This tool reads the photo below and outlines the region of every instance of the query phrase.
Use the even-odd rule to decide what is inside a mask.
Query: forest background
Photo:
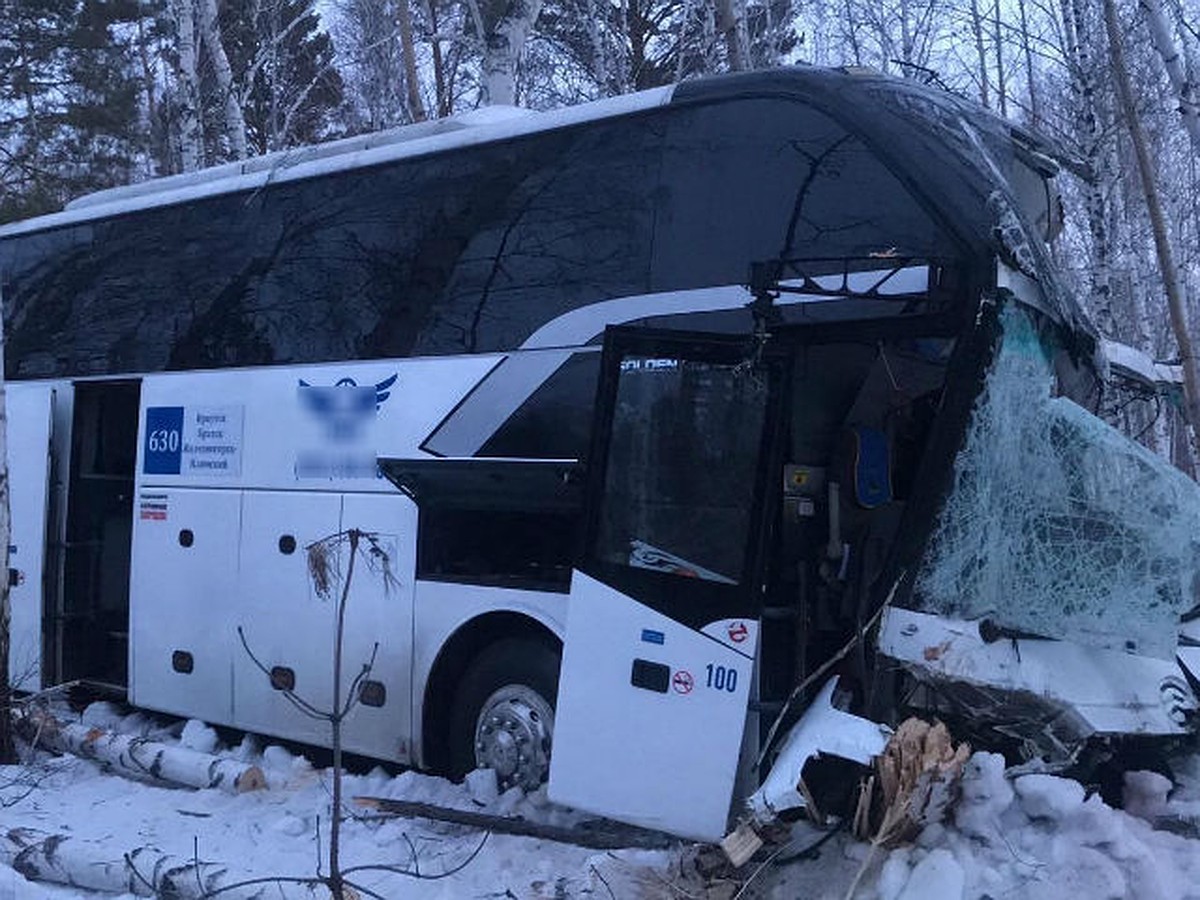
[[[87,192],[320,141],[454,115],[489,103],[551,108],[723,72],[795,64],[866,66],[957,92],[1049,137],[1056,145],[1068,222],[1055,254],[1104,336],[1196,372],[1190,341],[1200,307],[1200,0],[0,0],[0,223],[48,212]],[[1112,391],[1105,414],[1128,432],[1195,475],[1194,454],[1180,415],[1198,390],[1173,395]]]

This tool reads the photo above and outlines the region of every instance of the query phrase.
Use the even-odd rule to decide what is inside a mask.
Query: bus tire
[[[554,710],[559,677],[560,653],[543,641],[523,636],[499,640],[485,648],[468,666],[456,690],[448,726],[450,775],[459,779],[475,768],[493,768],[501,792],[517,785],[527,792],[535,790],[548,779]]]

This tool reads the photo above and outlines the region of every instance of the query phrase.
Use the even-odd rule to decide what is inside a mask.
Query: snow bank
[[[208,750],[262,767],[271,788],[267,791],[238,795],[166,788],[132,781],[107,773],[92,760],[39,754],[25,767],[0,767],[0,832],[21,828],[69,838],[63,846],[84,847],[118,861],[142,846],[189,861],[195,856],[258,877],[310,877],[318,867],[318,854],[328,852],[332,774],[279,746],[260,747],[251,737],[232,748],[224,748],[210,727],[198,721],[169,725],[144,714],[127,715],[109,704],[94,704],[80,717],[87,723]],[[531,821],[568,827],[581,822],[581,814],[549,804],[542,790],[529,795],[488,790],[486,772],[475,775],[467,786],[412,771],[393,776],[378,767],[367,774],[344,776],[343,866],[369,866],[354,877],[365,887],[386,898],[521,897],[640,897],[671,890],[683,897],[701,888],[681,871],[679,851],[619,851],[601,854],[584,848],[419,819],[382,818],[350,802],[357,795],[388,797],[501,815],[517,814]],[[100,896],[29,882],[10,868],[0,867],[0,900],[71,899]],[[375,868],[387,865],[409,874]]]
[[[886,900],[933,900],[1006,896],[1050,900],[1073,896],[1097,900],[1137,897],[1141,900],[1172,900],[1200,895],[1200,842],[1155,829],[1144,819],[1106,806],[1098,796],[1087,796],[1079,782],[1044,774],[1024,774],[1009,781],[1001,756],[976,752],[965,770],[960,801],[951,826],[927,828],[914,846],[893,852],[885,861],[872,888],[858,895]],[[1155,818],[1168,808],[1166,778],[1155,773],[1131,773],[1126,780],[1126,795],[1138,813]]]

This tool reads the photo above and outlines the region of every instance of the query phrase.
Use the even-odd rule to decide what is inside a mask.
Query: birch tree
[[[969,8],[972,33],[976,51],[978,71],[977,80],[979,100],[984,107],[990,107],[988,65],[986,49],[984,41],[984,27],[982,15],[977,0],[970,0]]]
[[[247,158],[247,144],[246,125],[234,79],[233,71],[223,43],[218,20],[216,0],[194,0],[200,34],[202,35],[202,45],[210,62],[223,115],[223,135],[228,144],[228,153],[234,159],[241,160]]]
[[[176,52],[177,62],[176,70],[175,115],[177,119],[180,163],[183,172],[198,170],[204,163],[203,133],[201,124],[200,91],[197,54],[195,0],[170,0],[170,8],[175,29]]]
[[[492,105],[515,105],[518,66],[525,47],[542,7],[542,0],[469,0],[483,41],[483,57],[481,66],[480,103]]]
[[[1102,333],[1116,337],[1116,318],[1113,307],[1113,260],[1115,241],[1113,223],[1109,214],[1108,189],[1116,177],[1110,133],[1100,101],[1099,67],[1092,49],[1091,20],[1082,0],[1061,0],[1063,47],[1071,92],[1071,128],[1089,174],[1083,183],[1084,208],[1090,239],[1091,259],[1089,268],[1090,308]]]
[[[747,24],[746,0],[715,0],[717,25],[725,43],[728,71],[744,71],[751,68],[749,35]]]
[[[1116,13],[1114,0],[1103,0],[1104,19],[1117,95],[1133,146],[1152,229],[1156,253],[1163,282],[1174,336],[1178,346],[1183,371],[1187,416],[1193,432],[1193,447],[1200,456],[1200,446],[1196,446],[1197,428],[1200,424],[1200,375],[1189,329],[1183,291],[1171,244],[1157,183],[1158,177],[1149,152],[1145,135],[1134,98]]]
[[[1035,61],[1026,0],[1018,0],[1020,49],[1024,63],[1028,101],[1028,111],[1030,122],[1035,129],[1041,128],[1041,111],[1037,86],[1037,77],[1035,73]]]
[[[426,118],[419,85],[413,34],[411,11],[407,0],[397,0],[397,15],[403,64],[409,119],[415,122],[422,121]]]
[[[1139,0],[1139,5],[1146,19],[1154,46],[1162,61],[1178,105],[1177,109],[1190,140],[1194,153],[1200,154],[1200,86],[1196,83],[1199,74],[1186,65],[1184,54],[1176,44],[1160,0]]]

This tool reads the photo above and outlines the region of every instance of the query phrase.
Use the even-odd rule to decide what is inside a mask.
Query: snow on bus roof
[[[672,85],[543,112],[513,107],[485,107],[448,118],[418,123],[386,131],[272,153],[192,172],[99,191],[70,202],[63,211],[0,226],[0,238],[151,208],[183,203],[207,197],[253,189],[276,183],[297,180],[521,136],[632,113],[668,104],[675,89]]]
[[[1180,365],[1155,361],[1146,353],[1128,345],[1108,340],[1102,340],[1101,344],[1104,355],[1113,371],[1119,375],[1139,381],[1150,387],[1158,385],[1178,385],[1183,383],[1182,369]]]

